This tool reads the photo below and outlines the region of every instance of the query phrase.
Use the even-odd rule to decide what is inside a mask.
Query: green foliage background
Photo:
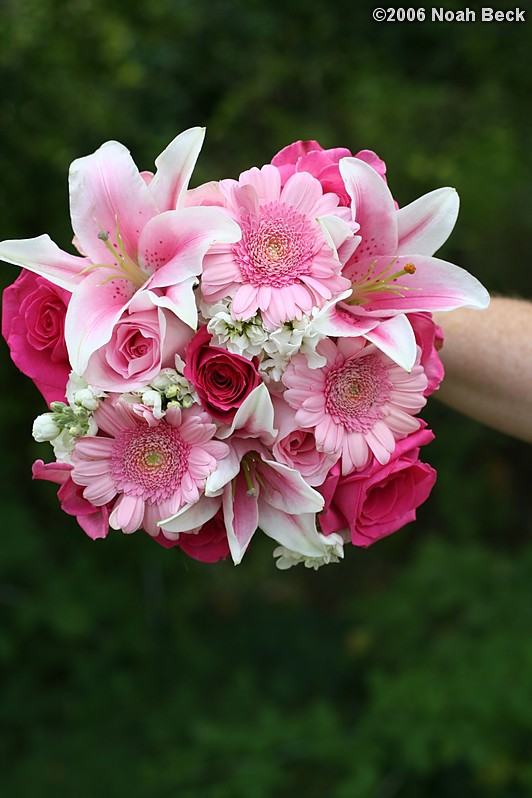
[[[52,485],[31,483],[30,463],[44,453],[29,436],[33,417],[44,409],[33,386],[15,370],[2,346],[2,472],[0,608],[0,795],[17,797],[200,798],[395,798],[447,797],[525,798],[532,795],[532,520],[529,448],[432,403],[425,413],[438,437],[427,453],[440,479],[418,522],[367,551],[350,549],[344,563],[313,573],[299,568],[283,574],[274,568],[269,540],[256,542],[242,566],[197,564],[156,546],[143,534],[93,543],[59,510]],[[371,20],[372,2],[286,0],[282,7],[260,0],[5,0],[0,5],[0,175],[0,238],[30,237],[47,231],[64,248],[70,243],[66,179],[69,162],[113,138],[128,144],[140,168],[150,168],[155,157],[181,129],[205,123],[209,133],[194,178],[197,183],[267,162],[278,149],[295,139],[316,138],[325,146],[375,149],[387,162],[390,185],[400,205],[439,185],[455,185],[463,199],[459,225],[441,255],[472,270],[494,292],[532,297],[530,269],[532,144],[531,19],[521,24],[377,24]],[[15,279],[16,269],[3,265],[2,285]]]

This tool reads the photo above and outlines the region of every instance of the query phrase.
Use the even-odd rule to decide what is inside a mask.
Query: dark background
[[[16,371],[3,344],[1,361],[2,479],[0,606],[0,795],[21,797],[190,798],[425,798],[525,798],[532,795],[532,514],[529,447],[463,418],[432,400],[424,414],[438,436],[427,453],[440,478],[417,522],[368,550],[349,548],[345,563],[310,572],[301,567],[281,574],[273,565],[271,541],[257,539],[241,566],[199,564],[157,546],[143,533],[92,543],[58,507],[53,485],[31,482],[31,461],[48,453],[30,439],[32,419],[45,408],[34,386]],[[67,177],[69,162],[112,138],[124,142],[144,170],[175,135],[189,126],[207,125],[207,138],[192,184],[228,176],[269,161],[277,150],[295,139],[316,138],[326,147],[373,148],[387,161],[390,186],[401,206],[441,184],[456,186],[463,202],[458,225],[442,256],[468,268],[494,292],[532,297],[532,150],[531,19],[521,24],[374,23],[368,1],[288,0],[279,7],[262,0],[3,0],[0,6],[0,238],[30,237],[47,231],[64,249],[70,246]],[[17,269],[2,265],[3,286],[15,279]]]

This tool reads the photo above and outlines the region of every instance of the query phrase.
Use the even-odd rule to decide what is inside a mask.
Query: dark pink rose
[[[32,470],[33,479],[39,479],[48,481],[61,485],[57,494],[62,510],[67,514],[75,517],[83,531],[93,540],[106,537],[109,530],[109,512],[106,506],[96,507],[83,497],[83,488],[72,481],[70,474],[73,468],[69,464],[57,462],[45,463],[41,460],[37,460],[33,465]]]
[[[443,347],[443,332],[439,326],[435,324],[430,313],[426,312],[407,314],[413,329],[416,340],[421,349],[421,358],[420,362],[428,379],[428,384],[423,396],[428,396],[438,388],[444,377],[444,368],[438,352]]]
[[[416,518],[416,510],[428,497],[436,479],[436,472],[432,467],[419,461],[419,448],[435,438],[430,430],[422,428],[397,443],[396,448],[389,463],[383,466],[375,460],[366,468],[343,477],[338,463],[332,468],[323,485],[318,488],[325,500],[325,507],[318,519],[325,535],[345,529],[350,531],[352,544],[366,548],[376,541],[394,532]]]
[[[341,158],[353,156],[349,149],[341,148],[323,149],[317,141],[299,141],[287,146],[274,156],[272,162],[280,171],[283,186],[291,175],[297,172],[308,172],[320,181],[324,192],[333,192],[340,198],[340,205],[351,206],[351,200],[346,190],[340,173],[338,164]],[[354,156],[364,161],[374,168],[386,182],[386,165],[372,150],[362,150]]]
[[[213,418],[224,423],[231,423],[237,410],[246,398],[261,382],[256,363],[222,348],[209,346],[212,337],[204,325],[194,336],[186,348],[184,375],[193,385],[203,406]]]
[[[65,391],[70,369],[69,361],[64,338],[64,323],[67,306],[71,296],[69,292],[55,286],[43,277],[38,276],[27,270],[22,270],[15,282],[6,288],[3,295],[2,326],[2,334],[8,344],[13,361],[20,371],[31,378],[48,403],[65,399]]]

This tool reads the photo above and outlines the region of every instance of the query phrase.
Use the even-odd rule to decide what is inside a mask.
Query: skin
[[[434,395],[451,407],[491,427],[532,444],[532,303],[518,299],[495,297],[486,312],[463,308],[447,313],[434,313],[434,320],[444,329],[445,343],[440,353],[446,372],[446,377],[440,389]]]

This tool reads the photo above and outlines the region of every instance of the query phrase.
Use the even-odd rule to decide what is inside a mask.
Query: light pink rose
[[[185,347],[193,334],[192,330],[171,312],[162,308],[151,305],[143,309],[126,311],[114,327],[110,341],[92,355],[83,376],[92,385],[106,391],[124,392],[137,390],[145,386],[158,375],[162,368],[175,366],[175,354],[183,355]]]
[[[420,447],[430,442],[435,437],[429,429],[420,429],[398,442],[391,460],[384,466],[375,461],[364,469],[342,477],[338,463],[333,467],[324,483],[319,489],[325,500],[325,507],[318,520],[325,535],[348,529],[354,545],[366,547],[416,519],[416,510],[428,497],[436,479],[436,472],[432,467],[418,460]]]
[[[43,277],[38,276],[26,270],[22,270],[15,282],[6,288],[3,295],[2,326],[2,334],[8,344],[13,361],[20,371],[31,378],[48,403],[65,399],[65,391],[70,369],[64,337],[64,322],[70,295],[67,291],[55,286]]]
[[[186,348],[184,375],[193,385],[204,408],[215,419],[225,423],[231,423],[237,410],[246,398],[262,381],[258,373],[255,358],[252,362],[244,357],[221,348],[208,345],[212,338],[206,327],[202,327],[194,336]]]
[[[413,328],[417,344],[421,349],[421,358],[420,362],[428,379],[428,384],[423,396],[427,397],[437,389],[444,377],[444,368],[438,352],[443,346],[444,338],[442,329],[435,324],[430,313],[426,312],[408,314],[408,318]]]
[[[278,429],[278,436],[272,450],[276,461],[296,470],[302,475],[307,483],[313,487],[322,484],[329,471],[337,459],[317,450],[315,437],[312,431],[299,428],[295,420],[295,411],[287,405],[282,398],[274,398],[275,414],[275,424]]]
[[[320,181],[324,192],[331,192],[337,194],[340,199],[340,204],[349,207],[351,202],[339,170],[338,164],[341,158],[353,156],[349,149],[341,148],[323,149],[317,141],[299,141],[287,146],[274,156],[271,163],[277,167],[281,173],[283,185],[291,175],[297,172],[308,172]],[[363,150],[356,153],[355,157],[366,162],[386,181],[386,165],[372,150]]]
[[[154,539],[166,548],[170,548],[176,546],[180,548],[189,556],[199,561],[207,563],[213,563],[228,557],[230,552],[223,514],[220,509],[211,520],[206,523],[196,532],[180,533],[178,540],[170,540],[161,533]]]
[[[33,479],[46,480],[60,485],[57,495],[62,509],[66,514],[74,516],[85,533],[93,540],[106,537],[109,530],[109,513],[108,506],[96,507],[83,497],[83,487],[75,484],[71,478],[72,465],[58,462],[45,463],[41,460],[36,460],[32,467]]]

